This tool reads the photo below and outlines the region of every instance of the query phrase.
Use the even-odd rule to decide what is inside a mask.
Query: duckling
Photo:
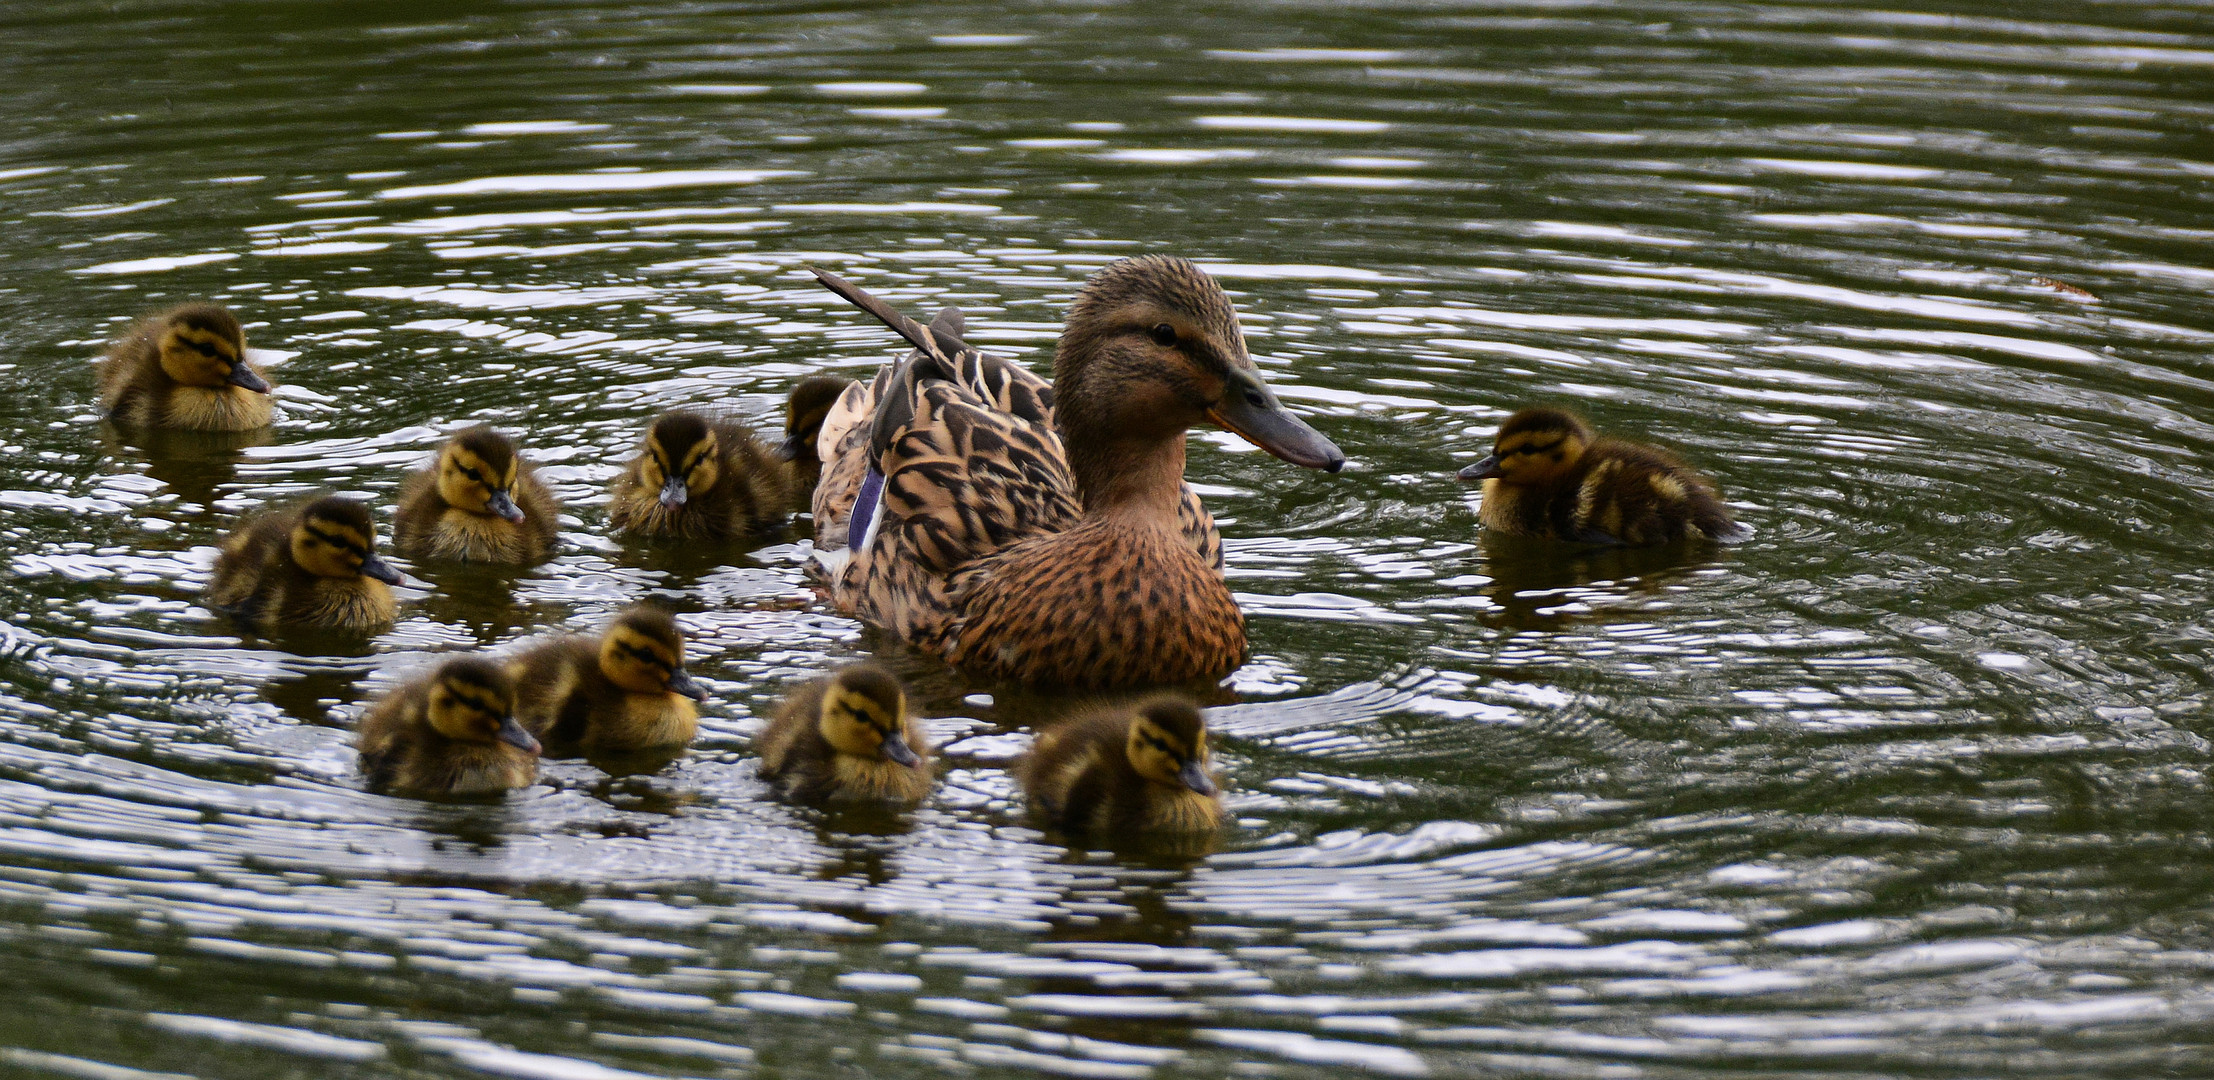
[[[332,494],[252,519],[223,539],[205,602],[265,629],[283,625],[364,630],[392,622],[397,606],[389,586],[401,582],[401,574],[376,553],[375,529],[368,509],[357,501]]]
[[[758,534],[776,526],[786,517],[791,500],[789,467],[742,422],[689,410],[674,410],[658,416],[650,425],[640,453],[615,481],[609,512],[613,527],[652,536],[697,540],[721,540]]]
[[[819,480],[823,464],[816,445],[825,418],[853,381],[835,376],[819,375],[805,378],[792,390],[786,405],[786,439],[777,447],[777,455],[790,464],[791,486],[796,504],[805,509]]]
[[[549,556],[558,532],[559,502],[520,457],[511,438],[489,427],[475,427],[455,434],[441,448],[434,466],[411,475],[402,486],[394,527],[394,546],[410,556],[534,566]]]
[[[463,657],[446,661],[432,674],[396,689],[372,705],[363,717],[357,740],[363,772],[372,788],[393,788],[431,794],[482,794],[527,786],[536,779],[540,744],[513,719],[514,683],[500,665],[483,659]]]
[[[1204,722],[1197,707],[1182,697],[1167,695],[1142,700],[1134,706],[1100,709],[1059,722],[1038,734],[1031,750],[1016,766],[1017,775],[1039,815],[1067,831],[1126,839],[1149,835],[1202,833],[1216,828],[1221,814],[1219,786],[1212,774]]]
[[[527,650],[507,663],[518,687],[516,715],[523,727],[545,742],[554,756],[599,755],[685,746],[696,735],[698,713],[693,701],[706,699],[706,692],[683,669],[683,635],[672,616],[658,608],[640,605],[625,609],[599,637],[568,635]]]
[[[96,367],[102,410],[117,423],[134,427],[234,431],[264,427],[272,423],[271,384],[244,356],[244,332],[236,316],[219,304],[195,303],[141,319],[112,343]]]
[[[761,775],[788,798],[804,801],[822,800],[915,803],[927,795],[933,786],[929,743],[907,707],[903,689],[895,676],[876,664],[858,663],[798,687],[782,704],[755,743],[761,758]]]
[[[1578,416],[1558,408],[1524,408],[1509,417],[1498,431],[1492,455],[1459,471],[1459,479],[1483,481],[1479,521],[1498,532],[1604,544],[1662,544],[1690,536],[1734,544],[1752,536],[1751,528],[1735,521],[1710,480],[1667,452],[1654,447],[1599,437]]]

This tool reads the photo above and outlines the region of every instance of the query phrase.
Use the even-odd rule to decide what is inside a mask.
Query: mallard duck
[[[1479,521],[1503,533],[1607,544],[1658,544],[1696,536],[1731,544],[1748,538],[1753,530],[1734,520],[1711,481],[1672,455],[1655,447],[1598,437],[1581,418],[1565,410],[1540,407],[1517,411],[1500,426],[1491,455],[1459,471],[1458,478],[1483,482]]]
[[[929,743],[908,708],[900,682],[890,672],[875,664],[859,663],[802,685],[785,699],[755,743],[761,759],[761,775],[788,798],[805,801],[823,800],[915,803],[927,795],[933,784]]]
[[[721,540],[761,533],[784,521],[790,500],[790,470],[743,422],[689,410],[675,410],[661,414],[651,423],[641,450],[615,482],[609,513],[613,527],[651,536],[698,540]]]
[[[793,501],[803,509],[807,509],[822,470],[822,460],[818,453],[816,442],[825,418],[853,380],[818,374],[802,380],[791,392],[786,405],[786,439],[777,447],[777,455],[789,463]]]
[[[1038,814],[1059,828],[1104,838],[1131,840],[1153,835],[1201,833],[1216,828],[1221,814],[1219,786],[1212,772],[1204,720],[1190,700],[1164,695],[1121,708],[1104,708],[1063,720],[1039,732],[1031,751],[1015,766],[1018,777]]]
[[[208,604],[261,627],[290,626],[366,629],[392,622],[397,605],[389,586],[402,582],[401,574],[377,554],[375,528],[367,507],[354,500],[332,494],[254,518],[223,539],[205,599]]]
[[[528,565],[542,562],[551,552],[558,530],[559,502],[520,457],[511,438],[488,427],[475,427],[455,434],[440,449],[434,467],[411,474],[402,486],[394,526],[394,547],[413,557]]]
[[[217,304],[195,303],[141,319],[112,343],[96,367],[102,410],[116,423],[138,427],[233,431],[265,427],[272,421],[271,385],[246,358],[243,329],[234,314]]]
[[[547,753],[557,756],[599,755],[685,746],[696,735],[698,713],[694,703],[707,694],[684,670],[684,638],[673,617],[661,609],[640,605],[625,609],[600,636],[564,636],[529,649],[507,663],[518,689],[516,717],[527,730],[547,744]]]
[[[1212,520],[1183,478],[1186,429],[1209,419],[1293,464],[1336,471],[1345,459],[1336,446],[1283,408],[1250,361],[1232,304],[1211,277],[1181,258],[1150,256],[1116,261],[1090,278],[1071,305],[1056,353],[1053,386],[1013,363],[982,355],[951,333],[957,312],[925,328],[836,276],[815,271],[825,285],[902,333],[920,352],[844,393],[817,439],[826,464],[814,501],[819,572],[834,604],[981,677],[1072,687],[1132,686],[1218,679],[1242,662],[1247,648],[1242,615],[1222,576],[1220,540]]]
[[[399,687],[369,707],[362,720],[357,739],[362,770],[370,786],[434,794],[474,794],[502,791],[529,785],[537,776],[540,744],[513,719],[514,683],[497,663],[477,658],[459,658],[446,661],[431,674]]]

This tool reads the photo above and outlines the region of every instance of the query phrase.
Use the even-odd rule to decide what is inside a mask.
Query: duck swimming
[[[684,636],[671,615],[657,608],[639,605],[626,608],[598,637],[569,635],[532,647],[508,662],[507,669],[517,685],[516,717],[523,727],[545,743],[552,756],[600,755],[683,747],[696,735],[698,713],[695,703],[707,694],[684,670]]]
[[[221,305],[197,302],[139,320],[112,344],[96,366],[102,410],[116,423],[135,427],[237,432],[267,426],[272,420],[271,385],[245,357],[244,332],[237,318]]]
[[[354,500],[332,494],[254,518],[223,539],[205,602],[261,627],[292,626],[366,630],[392,622],[397,605],[389,586],[402,582],[401,574],[377,554],[375,528],[367,507]]]
[[[803,801],[859,801],[915,803],[927,795],[933,784],[929,743],[908,708],[898,679],[878,664],[859,663],[803,685],[786,698],[756,741],[763,776],[787,798]]]
[[[511,438],[488,427],[476,427],[454,434],[440,449],[434,466],[409,476],[402,486],[394,526],[394,547],[412,557],[534,566],[549,557],[558,533],[559,502],[520,457]]]
[[[776,449],[777,456],[789,463],[794,501],[803,509],[808,509],[812,494],[820,478],[822,463],[816,444],[824,419],[853,381],[835,376],[817,375],[802,380],[790,393],[786,407],[786,438]]]
[[[1732,544],[1750,538],[1752,529],[1734,520],[1711,481],[1669,453],[1655,447],[1596,436],[1581,418],[1562,409],[1541,407],[1518,410],[1501,425],[1491,455],[1459,471],[1459,479],[1482,481],[1481,524],[1503,533],[1603,544],[1660,545],[1691,536]]]
[[[641,450],[615,482],[608,516],[613,527],[649,536],[718,541],[762,533],[785,520],[790,502],[790,470],[743,422],[690,410],[675,410],[660,415],[651,424]]]
[[[1220,788],[1212,772],[1204,720],[1190,700],[1164,695],[1125,707],[1101,709],[1055,723],[1039,733],[1029,754],[1014,767],[1038,815],[1060,828],[1108,840],[1132,841],[1152,836],[1206,832],[1217,827],[1221,816]]]
[[[1221,574],[1221,547],[1212,519],[1183,479],[1186,430],[1211,420],[1293,464],[1336,472],[1345,459],[1336,446],[1285,410],[1253,368],[1232,305],[1214,280],[1184,259],[1147,255],[1110,264],[1087,281],[1069,310],[1056,353],[1052,386],[1013,363],[983,355],[952,334],[959,313],[944,313],[926,329],[841,278],[815,270],[825,285],[902,333],[920,352],[845,393],[826,419],[817,444],[826,466],[814,499],[818,568],[834,604],[981,677],[1069,687],[1112,687],[1219,679],[1245,659],[1243,616]]]
[[[392,788],[427,794],[481,794],[529,786],[537,777],[540,746],[513,718],[514,684],[506,672],[495,662],[466,656],[444,662],[433,673],[398,688],[371,705],[363,717],[357,738],[362,770],[372,788]]]

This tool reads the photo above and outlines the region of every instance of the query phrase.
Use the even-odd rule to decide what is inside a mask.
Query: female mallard
[[[659,415],[651,424],[641,450],[615,482],[609,513],[613,527],[650,536],[716,541],[765,532],[785,519],[791,499],[789,469],[743,422],[689,410],[676,410]]]
[[[354,500],[332,495],[252,519],[220,542],[218,560],[204,598],[209,605],[266,628],[286,625],[364,630],[392,622],[397,607],[389,586],[403,580],[399,572],[377,555],[374,524],[366,507]]]
[[[835,376],[819,375],[805,378],[790,392],[786,407],[786,439],[777,447],[776,455],[789,463],[793,498],[801,509],[808,509],[822,470],[822,461],[818,454],[816,444],[824,420],[852,381]]]
[[[921,351],[846,392],[818,437],[826,471],[814,500],[819,565],[834,604],[983,677],[1079,688],[1217,680],[1244,660],[1246,642],[1242,615],[1220,573],[1220,541],[1211,518],[1182,479],[1187,428],[1209,419],[1293,464],[1335,471],[1345,460],[1335,445],[1283,409],[1250,361],[1233,307],[1213,279],[1184,259],[1150,256],[1113,262],[1087,282],[1070,308],[1056,354],[1053,386],[1013,363],[982,355],[957,338],[958,313],[950,310],[926,329],[843,280],[816,270],[824,284],[890,325]]]
[[[237,432],[269,425],[272,417],[271,385],[246,358],[243,330],[235,315],[219,305],[198,302],[139,320],[112,344],[96,367],[102,410],[117,423],[135,427]]]
[[[1670,454],[1655,447],[1598,437],[1578,416],[1557,408],[1528,408],[1512,414],[1499,429],[1491,455],[1459,471],[1459,479],[1482,481],[1480,523],[1501,533],[1605,544],[1661,544],[1693,536],[1734,544],[1748,538],[1753,530],[1734,520],[1711,481]]]
[[[402,486],[394,527],[394,547],[413,557],[526,565],[534,565],[548,558],[558,532],[559,503],[518,454],[512,439],[488,427],[476,427],[457,433],[442,446],[432,468],[410,475]]]
[[[684,637],[672,617],[666,611],[641,605],[628,608],[598,637],[568,635],[531,648],[507,663],[517,686],[516,718],[556,756],[597,755],[682,747],[696,735],[698,713],[694,703],[707,694],[684,670]]]
[[[1141,702],[1133,707],[1106,708],[1064,720],[1042,730],[1015,770],[1037,813],[1057,827],[1106,840],[1132,841],[1158,835],[1199,833],[1217,828],[1221,812],[1219,787],[1212,772],[1204,722],[1198,709],[1188,700],[1166,695]]]
[[[903,690],[895,675],[874,664],[860,662],[799,687],[780,706],[755,743],[761,759],[761,775],[788,798],[803,801],[827,800],[914,803],[931,790],[930,746],[907,707]]]
[[[364,715],[358,735],[361,768],[371,787],[431,794],[483,794],[527,786],[536,779],[540,744],[513,719],[514,685],[507,673],[493,661],[466,657],[445,661],[434,673],[396,689],[371,706]]]

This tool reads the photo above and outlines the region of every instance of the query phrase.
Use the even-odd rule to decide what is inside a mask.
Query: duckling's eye
[[[1178,341],[1178,335],[1174,327],[1167,323],[1161,323],[1152,327],[1149,333],[1155,343],[1163,347],[1174,347]]]
[[[466,466],[457,466],[458,470],[467,478],[471,481],[481,483],[483,480],[482,474],[477,469]]]

